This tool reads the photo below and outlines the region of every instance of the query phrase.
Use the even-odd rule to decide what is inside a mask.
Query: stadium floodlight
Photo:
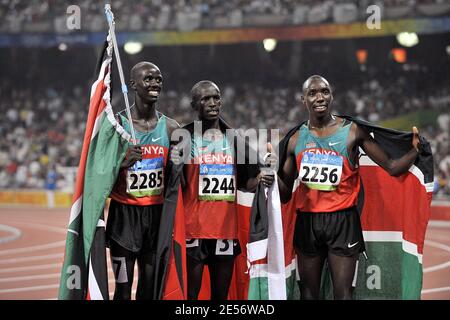
[[[450,54],[450,45],[446,46],[446,51],[449,56]]]
[[[273,51],[276,47],[277,43],[276,39],[270,38],[266,38],[268,39],[264,39],[263,42],[264,49],[268,52],[269,52]]]
[[[124,49],[126,53],[131,55],[139,53],[142,49],[143,48],[143,44],[140,42],[128,41],[130,42],[126,42],[124,46]]]
[[[58,49],[61,51],[66,51],[68,47],[67,44],[63,43],[61,43],[58,45]]]
[[[412,47],[418,44],[419,43],[419,39],[417,34],[413,32],[409,33],[410,32],[400,32],[402,33],[398,33],[396,37],[399,44],[405,47]]]

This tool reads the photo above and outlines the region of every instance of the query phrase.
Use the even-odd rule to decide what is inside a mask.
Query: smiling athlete
[[[180,126],[175,121],[165,116],[156,109],[158,99],[162,90],[163,78],[160,70],[155,64],[148,62],[140,62],[131,69],[130,80],[131,87],[134,91],[135,102],[131,109],[131,115],[136,134],[137,144],[130,147],[122,164],[119,176],[110,195],[111,200],[106,228],[107,241],[110,249],[116,284],[115,288],[114,299],[131,299],[131,291],[134,273],[134,266],[137,259],[139,273],[136,299],[151,299],[153,294],[156,247],[162,207],[164,198],[165,172],[169,150],[171,133]],[[119,121],[126,131],[130,132],[130,125],[127,118],[119,113]]]
[[[304,124],[289,138],[287,148],[278,172],[280,193],[283,203],[291,198],[294,181],[298,179],[299,185],[298,195],[295,199],[297,215],[294,237],[294,246],[299,257],[298,262],[301,295],[301,299],[318,299],[323,265],[327,259],[332,277],[335,299],[352,299],[352,282],[359,253],[365,250],[360,219],[356,207],[360,185],[360,179],[358,167],[359,148],[362,148],[371,159],[391,175],[396,176],[406,172],[414,162],[418,154],[419,140],[417,128],[413,127],[413,136],[411,148],[405,155],[398,159],[392,159],[383,151],[378,143],[361,127],[355,123],[332,114],[331,107],[333,100],[332,90],[327,80],[320,76],[314,74],[303,83],[301,102],[309,112],[309,120]]]

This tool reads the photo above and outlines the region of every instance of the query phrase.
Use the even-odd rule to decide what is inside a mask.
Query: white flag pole
[[[110,34],[112,38],[114,49],[115,55],[117,60],[117,64],[120,78],[122,91],[124,96],[125,103],[127,116],[129,122],[132,139],[133,144],[136,144],[135,130],[133,125],[128,97],[128,90],[126,85],[124,79],[123,71],[120,58],[115,32],[115,23],[113,14],[111,10],[111,6],[108,2],[105,6],[105,12],[109,26]]]

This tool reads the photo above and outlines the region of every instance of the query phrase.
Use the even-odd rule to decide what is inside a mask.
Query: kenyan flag
[[[421,150],[414,164],[408,172],[398,177],[391,177],[364,154],[360,159],[360,170],[362,185],[358,206],[360,213],[366,246],[367,260],[361,253],[354,281],[354,299],[420,299],[422,286],[422,261],[425,233],[430,215],[433,181],[433,159],[429,143],[421,136]],[[281,291],[281,282],[275,282],[282,274],[286,280],[286,299],[299,298],[295,277],[296,266],[293,245],[293,238],[295,222],[295,198],[301,196],[294,184],[291,202],[281,206],[282,225],[284,246],[284,256],[270,254],[271,246],[276,245],[281,238],[274,242],[274,236],[280,229],[269,204],[276,195],[272,193],[266,198],[261,189],[257,189],[255,202],[248,200],[240,209],[245,212],[252,202],[250,226],[241,233],[250,232],[250,236],[247,255],[252,263],[249,270],[248,285],[243,281],[243,292],[248,293],[248,299],[283,299],[282,295],[273,294]],[[379,127],[355,118],[344,116],[367,130],[391,158],[397,159],[411,149],[412,134]],[[333,298],[330,277],[325,266],[322,287],[322,297],[326,299]],[[280,143],[280,163],[282,163],[288,139],[298,130],[298,126],[290,131]],[[272,267],[284,265],[286,269]],[[273,258],[279,259],[274,263]]]
[[[80,160],[71,210],[66,242],[65,256],[61,276],[59,292],[59,299],[109,299],[106,262],[105,231],[105,224],[103,213],[105,202],[110,193],[118,175],[121,163],[125,156],[130,137],[115,119],[111,105],[111,92],[110,88],[113,45],[109,36],[99,63],[99,70],[97,79],[92,86],[89,110],[82,152]]]
[[[430,215],[430,210],[433,182],[427,179],[429,175],[421,170],[427,169],[416,165],[411,167],[409,172],[399,177],[392,177],[370,160],[366,155],[360,159],[360,170],[364,187],[366,191],[363,211],[361,217],[368,258],[359,260],[355,294],[355,299],[420,299],[422,286],[422,261],[425,233]],[[369,192],[369,190],[378,190],[378,192]]]

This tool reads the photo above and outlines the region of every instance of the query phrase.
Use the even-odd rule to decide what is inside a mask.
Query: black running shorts
[[[339,256],[352,256],[365,250],[364,242],[360,218],[355,206],[341,211],[325,213],[297,212],[297,216],[294,235],[294,245],[297,251],[304,255],[308,255],[312,256],[325,254],[329,252]]]
[[[223,261],[229,259],[233,259],[241,253],[240,245],[238,240],[218,239],[186,239],[186,252],[188,256],[198,261],[203,262],[206,264],[217,261]]]
[[[123,204],[111,199],[106,227],[106,240],[109,248],[111,240],[115,242],[124,248],[137,254],[149,252],[156,252],[156,248],[159,228],[162,209],[162,205],[139,206]]]

